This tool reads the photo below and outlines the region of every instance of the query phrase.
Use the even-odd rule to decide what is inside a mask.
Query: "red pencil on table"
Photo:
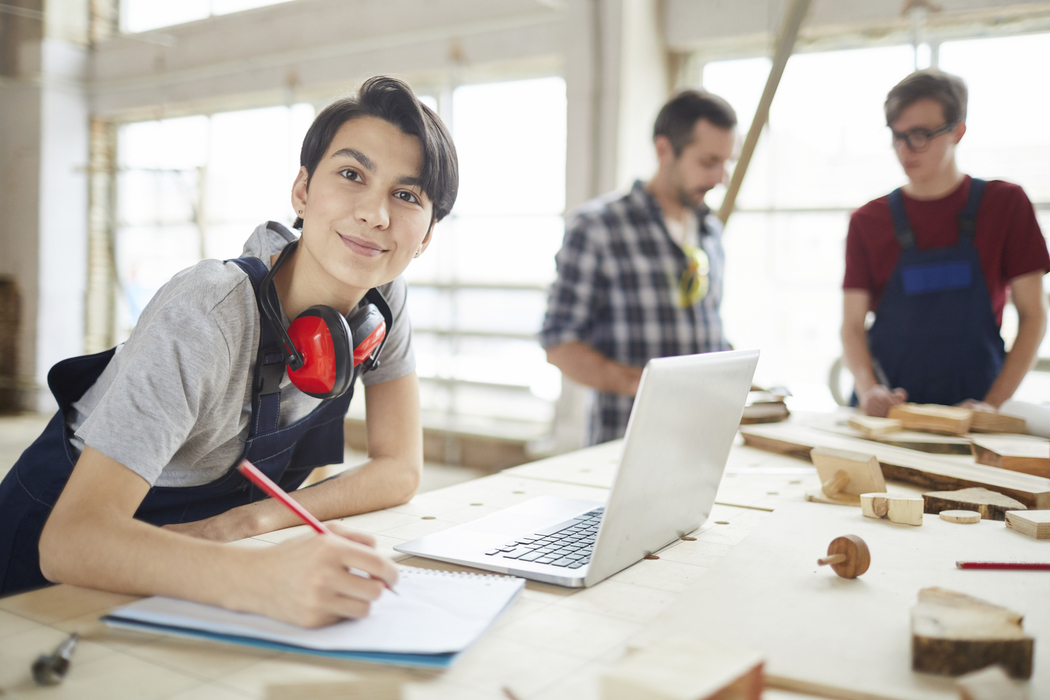
[[[280,487],[250,462],[245,458],[237,468],[241,473],[267,494],[284,505],[297,515],[303,522],[307,524],[320,534],[335,534],[301,505],[293,499]],[[384,586],[393,593],[397,592],[384,582]]]
[[[1045,563],[1039,562],[993,562],[971,561],[957,561],[956,566],[960,569],[984,569],[1007,570],[1050,570],[1050,562]]]

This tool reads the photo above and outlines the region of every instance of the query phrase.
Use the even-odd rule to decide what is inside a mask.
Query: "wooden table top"
[[[744,447],[737,439],[710,518],[691,541],[678,540],[657,553],[660,559],[644,560],[589,589],[570,589],[532,582],[489,631],[446,670],[392,669],[369,664],[111,629],[98,621],[99,615],[134,598],[63,585],[0,599],[0,687],[8,698],[236,699],[278,697],[281,688],[298,685],[302,697],[326,697],[325,690],[360,679],[392,674],[402,681],[403,698],[561,700],[598,699],[598,676],[621,658],[632,641],[643,638],[669,609],[700,584],[717,562],[764,522],[780,503],[804,503],[804,492],[820,487],[813,467],[805,461]],[[468,569],[393,552],[393,545],[477,518],[534,496],[549,495],[605,500],[622,444],[615,442],[509,469],[501,473],[419,495],[403,506],[344,519],[345,524],[376,535],[379,549],[405,565],[454,570]],[[83,636],[65,681],[57,687],[38,688],[30,680],[29,665],[40,653],[48,653],[73,630]],[[304,528],[290,528],[230,546],[264,546],[301,533]],[[807,504],[806,508],[844,510],[842,506]],[[800,696],[767,691],[766,698]]]

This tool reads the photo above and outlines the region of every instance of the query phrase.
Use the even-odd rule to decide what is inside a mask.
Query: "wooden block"
[[[1011,511],[1006,513],[1006,527],[1017,531],[1032,538],[1042,540],[1050,540],[1050,511],[1044,510],[1037,511]]]
[[[1050,479],[972,463],[961,457],[943,457],[864,440],[830,434],[824,431],[789,422],[741,428],[740,432],[746,444],[756,448],[807,459],[814,447],[830,447],[849,450],[863,450],[877,457],[886,479],[917,485],[927,490],[952,490],[977,486],[1000,492],[1018,500],[1031,509],[1050,509]]]
[[[960,700],[1028,700],[1027,688],[1019,682],[1011,680],[1001,666],[994,665],[977,671],[960,676],[956,682]]]
[[[695,637],[670,637],[643,649],[633,650],[600,678],[600,697],[604,700],[760,700],[764,685],[762,656],[754,650],[729,644],[717,638],[703,639]]]
[[[916,671],[953,676],[957,676],[995,664],[1001,664],[1010,676],[1016,678],[1027,678],[1031,677],[1034,639],[1025,634],[1022,627],[1022,616],[1007,609],[970,596],[939,588],[926,588],[919,592],[919,603],[911,610],[912,654],[912,669]]]
[[[857,577],[866,572],[870,565],[870,551],[863,539],[855,535],[845,535],[834,539],[828,546],[827,555],[816,562],[819,566],[830,565],[836,574],[843,578],[852,579]]]
[[[972,437],[972,449],[977,463],[1046,478],[1050,478],[1050,443],[1047,439],[1030,436],[990,436]]]
[[[956,435],[961,435],[969,432],[973,411],[969,409],[931,404],[911,404],[905,403],[891,407],[888,418],[900,420],[904,429],[909,430],[917,430]]]
[[[1000,493],[979,487],[951,491],[930,492],[922,494],[925,512],[935,514],[947,510],[961,510],[978,511],[983,519],[998,520],[1005,520],[1005,512],[1012,510],[1026,510],[1024,504]]]
[[[971,422],[970,431],[984,433],[1006,433],[1027,434],[1027,429],[1026,421],[1022,418],[1006,415],[996,412],[974,410]]]
[[[861,508],[864,515],[871,518],[884,518],[896,523],[919,526],[923,525],[923,499],[919,497],[893,496],[883,493],[869,493],[860,495]]]
[[[855,415],[850,417],[848,422],[849,426],[859,431],[866,437],[876,437],[890,434],[902,431],[902,425],[900,420],[894,419],[860,415]]]
[[[939,513],[940,518],[946,521],[961,524],[972,524],[980,522],[982,518],[980,513],[975,511],[959,510],[946,510]]]
[[[811,451],[810,456],[817,470],[825,495],[832,497],[842,494],[850,494],[856,496],[862,493],[875,492],[883,492],[887,489],[877,457],[871,454],[830,448],[818,447]]]

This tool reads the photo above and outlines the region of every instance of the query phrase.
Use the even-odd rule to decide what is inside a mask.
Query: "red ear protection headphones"
[[[386,339],[387,330],[392,324],[391,312],[377,290],[370,290],[366,298],[370,303],[359,306],[346,318],[331,306],[315,305],[298,315],[286,331],[283,325],[273,279],[276,272],[298,246],[298,239],[286,246],[264,279],[262,285],[261,305],[264,315],[278,336],[291,382],[304,393],[319,399],[335,398],[345,393],[353,383],[359,367],[366,372],[379,366],[379,356]],[[376,301],[383,307],[377,309]]]

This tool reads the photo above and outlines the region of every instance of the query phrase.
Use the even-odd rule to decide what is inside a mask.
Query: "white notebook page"
[[[117,618],[140,623],[188,628],[223,635],[244,636],[319,650],[362,651],[415,654],[441,654],[461,651],[476,639],[523,588],[525,580],[518,578],[401,567],[396,595],[386,590],[374,604],[368,616],[359,620],[348,620],[318,629],[307,629],[265,617],[166,597],[150,597],[115,609],[109,614]]]

